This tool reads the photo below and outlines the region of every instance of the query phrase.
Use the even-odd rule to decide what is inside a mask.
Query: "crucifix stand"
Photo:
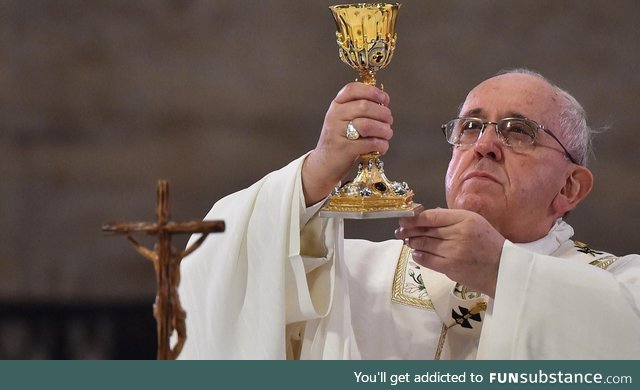
[[[158,289],[154,306],[154,314],[157,324],[158,359],[163,360],[176,359],[180,353],[186,340],[186,314],[180,303],[178,292],[178,288],[180,281],[180,261],[199,247],[210,233],[224,232],[225,228],[224,221],[207,221],[175,222],[169,221],[169,187],[167,181],[159,180],[157,186],[157,222],[142,222],[111,224],[105,224],[102,228],[102,232],[114,234],[128,234],[128,239],[139,253],[153,262],[155,270]],[[194,234],[201,233],[200,237],[191,245],[182,251],[176,252],[171,245],[171,238],[173,234]],[[157,236],[157,242],[154,249],[146,248],[133,237],[132,233],[144,233]],[[170,344],[170,338],[174,331],[177,333],[177,341],[173,347]]]

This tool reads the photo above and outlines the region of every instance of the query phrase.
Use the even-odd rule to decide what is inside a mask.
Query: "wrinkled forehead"
[[[561,97],[553,86],[539,77],[523,74],[505,74],[488,79],[476,86],[468,95],[460,110],[460,116],[475,116],[490,120],[496,120],[504,117],[515,116],[524,116],[551,128],[555,127],[559,118]]]

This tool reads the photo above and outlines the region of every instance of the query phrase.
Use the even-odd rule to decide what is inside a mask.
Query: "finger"
[[[368,137],[366,138],[361,138],[355,141],[349,140],[348,141],[353,144],[352,149],[358,156],[369,153],[373,152],[377,152],[383,155],[388,151],[389,147],[389,141],[379,138]]]
[[[359,100],[353,100],[343,103],[335,103],[336,119],[342,120],[347,122],[356,118],[365,118],[374,120],[389,124],[389,125],[393,124],[393,118],[391,110],[389,108],[367,100],[361,99]]]
[[[450,239],[456,230],[454,225],[450,226],[433,228],[417,227],[408,228],[404,227],[400,227],[395,230],[395,234],[396,238],[403,240],[418,237],[424,237],[436,239]]]
[[[451,240],[434,237],[424,236],[414,236],[416,237],[405,238],[404,243],[409,247],[414,250],[425,252],[442,257],[445,257],[445,253],[450,253],[457,248],[453,246],[457,244]]]
[[[428,252],[417,250],[412,250],[412,259],[418,264],[424,267],[428,268],[437,272],[445,273],[447,267],[447,263],[445,259],[440,256]]]
[[[409,228],[421,226],[422,227],[442,227],[451,226],[461,222],[470,214],[467,211],[450,209],[437,208],[435,209],[428,209],[413,217],[400,218],[399,223],[401,227]]]
[[[458,261],[454,261],[459,255],[459,251],[458,244],[454,241],[450,240],[433,238],[423,236],[404,240],[411,249],[414,255],[414,259],[419,261],[433,269],[447,274],[459,268],[462,263]]]
[[[390,99],[388,94],[374,86],[372,86],[358,82],[352,82],[343,87],[339,92],[334,100],[338,103],[345,103],[349,101],[365,99],[383,106],[388,106]]]
[[[362,118],[356,118],[351,121],[352,125],[356,128],[361,137],[369,137],[380,138],[384,140],[390,140],[393,136],[393,130],[390,124],[374,120]]]

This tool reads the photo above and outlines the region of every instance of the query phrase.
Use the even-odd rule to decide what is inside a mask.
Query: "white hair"
[[[551,86],[562,98],[560,104],[559,129],[564,135],[564,145],[570,153],[573,158],[581,165],[586,166],[588,161],[589,156],[592,152],[592,139],[595,131],[587,125],[586,114],[581,104],[569,93],[555,84],[539,73],[525,68],[519,68],[501,71],[496,75],[515,74],[522,74],[532,76],[542,80]]]

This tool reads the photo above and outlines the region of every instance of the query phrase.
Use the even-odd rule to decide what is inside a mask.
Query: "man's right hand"
[[[353,82],[342,88],[332,102],[326,114],[319,140],[315,148],[305,160],[302,170],[302,181],[306,205],[310,206],[328,196],[331,192],[349,172],[360,155],[372,152],[386,153],[389,147],[389,141],[393,134],[392,126],[393,120],[391,111],[388,107],[390,99],[388,94],[376,87],[357,82]],[[360,138],[356,140],[349,140],[346,136],[346,128],[350,121],[360,134]]]

